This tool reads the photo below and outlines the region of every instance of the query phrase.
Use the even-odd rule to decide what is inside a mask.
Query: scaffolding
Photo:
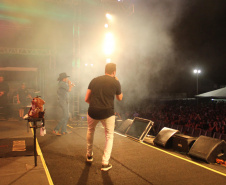
[[[80,17],[86,12],[83,12],[81,7],[85,5],[86,1],[80,0],[42,0],[50,3],[68,6],[72,7],[74,12],[73,27],[73,40],[72,38],[73,46],[72,51],[73,55],[72,64],[72,73],[74,76],[76,87],[72,91],[72,108],[71,117],[73,118],[80,114],[80,91],[79,87],[80,79],[80,72],[81,74],[80,68],[81,62],[82,64],[80,53],[80,36],[81,28],[80,28],[83,23]],[[0,47],[0,54],[23,55],[30,55],[49,56],[49,68],[56,68],[56,62],[55,58],[59,52],[58,50],[44,49],[36,49],[20,48]],[[107,11],[119,13],[123,13],[129,15],[134,14],[134,4],[129,0],[120,0],[122,1],[114,0],[94,0],[91,2],[95,5],[94,7],[100,8],[105,11]],[[44,78],[42,81],[42,85],[44,88],[45,84]]]
[[[14,55],[30,55],[41,56],[45,56],[49,57],[49,68],[55,68],[55,62],[54,57],[56,53],[56,51],[55,50],[45,49],[38,49],[20,48],[16,48],[4,47],[0,47],[0,55],[9,55],[7,54]],[[42,97],[45,97],[45,81],[44,77],[45,75],[44,73],[42,74],[43,78],[40,79],[40,89],[42,93]]]

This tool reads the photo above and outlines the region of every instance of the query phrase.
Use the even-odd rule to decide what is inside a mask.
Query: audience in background
[[[130,110],[121,114],[121,117],[128,119],[132,119],[137,116],[138,117],[149,119],[153,121],[156,125],[161,123],[168,124],[184,125],[189,127],[198,128],[211,131],[212,133],[217,132],[226,134],[226,102],[222,101],[218,102],[214,101],[200,101],[197,106],[197,101],[185,100],[174,100],[176,101],[154,102],[150,102],[137,107]]]

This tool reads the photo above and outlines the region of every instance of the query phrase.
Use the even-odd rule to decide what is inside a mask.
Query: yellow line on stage
[[[206,169],[219,174],[225,176],[226,176],[226,174],[216,170],[210,168],[198,163],[185,158],[179,156],[174,154],[158,148],[154,146],[150,145],[140,141],[136,141],[138,142],[152,148],[168,154],[170,155],[178,158],[191,163]],[[130,138],[131,139],[135,141],[137,140]]]
[[[67,126],[70,128],[74,129],[75,128],[75,129],[82,128],[86,128],[88,127],[81,126],[77,127],[72,127],[72,126],[68,124]]]
[[[37,137],[36,140],[37,152],[40,157],[45,171],[48,181],[50,185],[54,185],[48,169],[46,164],[42,153],[38,142]],[[31,130],[34,136],[33,130],[32,127]],[[29,123],[31,127],[31,123],[29,121]]]
[[[68,125],[67,124],[68,127],[73,128],[72,126]]]

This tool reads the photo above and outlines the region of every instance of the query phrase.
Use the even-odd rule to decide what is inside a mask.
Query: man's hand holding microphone
[[[68,84],[69,86],[74,87],[76,85],[69,80],[68,81]]]

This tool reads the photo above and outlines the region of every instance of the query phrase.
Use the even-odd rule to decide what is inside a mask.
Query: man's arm
[[[0,91],[0,96],[4,95],[4,91]]]
[[[1,89],[0,94],[0,96],[3,96],[5,93],[7,95],[9,91],[9,87],[8,84],[5,84],[5,86],[3,82],[3,85],[2,85],[0,84],[2,86],[3,86],[3,89]]]
[[[17,93],[17,103],[20,104],[19,93]]]
[[[116,95],[116,99],[119,101],[121,101],[123,97],[123,93],[122,93],[118,95]],[[115,76],[114,78],[118,81],[119,81],[117,77]],[[121,90],[120,89],[120,91],[121,91]]]
[[[33,97],[29,94],[28,93],[28,99],[29,97],[32,101]]]
[[[116,95],[117,100],[120,101],[121,101],[123,97],[123,93],[119,94],[121,95]]]
[[[71,90],[73,86],[69,84],[69,87],[68,92],[71,92]]]
[[[89,105],[90,101],[91,91],[92,90],[88,89],[87,90],[85,98],[85,103],[86,101]]]
[[[74,85],[75,84],[71,84],[73,83],[69,80],[68,81],[68,85],[69,87],[68,92],[71,92],[72,88]]]

